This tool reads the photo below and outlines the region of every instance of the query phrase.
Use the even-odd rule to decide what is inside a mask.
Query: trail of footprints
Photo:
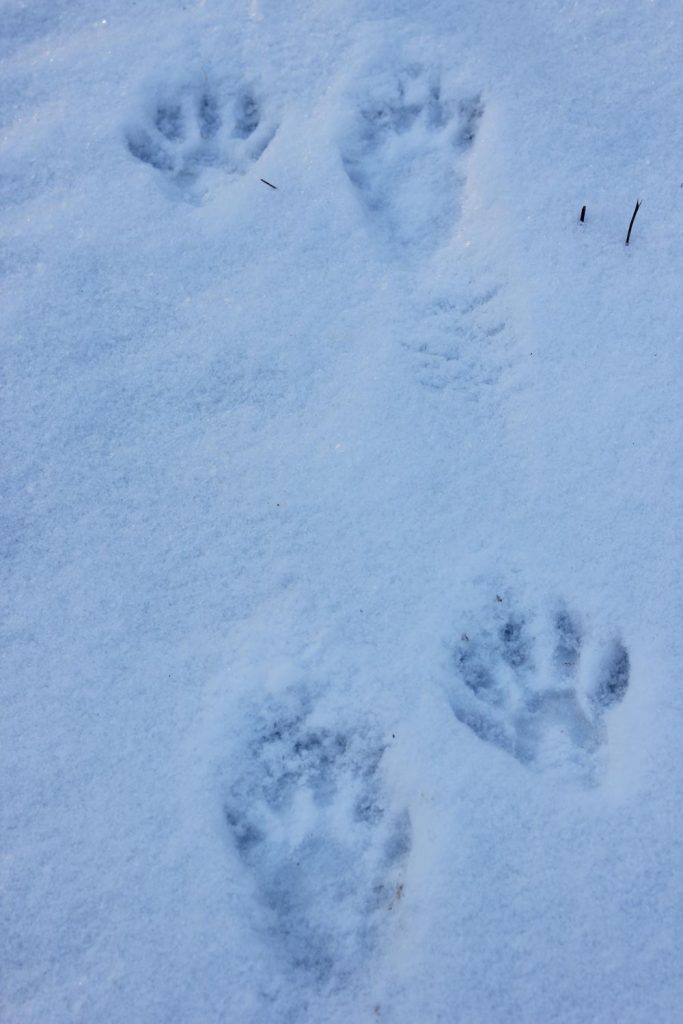
[[[461,96],[444,85],[438,71],[415,64],[410,64],[368,82],[358,110],[354,113],[341,148],[342,164],[362,203],[386,234],[402,242],[436,246],[446,238],[458,216],[464,175],[463,158],[474,144],[484,108],[480,95]],[[258,91],[248,84],[232,89],[219,88],[205,76],[179,84],[165,83],[147,110],[125,133],[129,154],[154,170],[188,199],[201,193],[206,172],[212,167],[233,175],[245,173],[271,142],[277,127]]]
[[[509,598],[497,595],[482,626],[477,630],[466,629],[453,653],[454,678],[449,689],[450,704],[457,719],[471,729],[480,739],[504,750],[529,768],[590,785],[596,785],[605,766],[606,720],[611,708],[623,700],[629,687],[630,667],[629,653],[618,636],[587,641],[579,617],[562,604],[547,619],[537,618],[511,604]]]
[[[403,893],[411,842],[410,813],[390,805],[382,784],[384,746],[371,729],[320,722],[312,698],[304,688],[296,688],[249,719],[252,727],[239,762],[240,769],[225,788],[224,820],[236,853],[253,882],[267,921],[267,933],[286,963],[318,986],[339,986],[373,954]],[[588,641],[578,616],[562,604],[545,620],[497,595],[477,629],[468,625],[454,649],[448,695],[454,716],[482,741],[502,749],[526,767],[592,785],[599,780],[604,761],[607,715],[627,694],[630,671],[629,653],[618,638]],[[484,108],[480,95],[462,96],[448,90],[437,73],[414,63],[369,85],[341,148],[344,171],[371,219],[390,238],[425,249],[443,243],[458,218],[466,155],[474,144]],[[129,152],[190,202],[203,192],[205,174],[212,168],[241,175],[262,155],[277,130],[260,97],[247,86],[224,95],[204,80],[164,89],[143,118],[126,132]],[[435,303],[430,344],[406,343],[420,361],[424,385],[438,389],[451,382],[463,346],[453,323],[461,320],[471,347],[473,331],[466,321],[496,297],[492,288],[461,309],[446,299]],[[494,311],[480,327],[482,346],[505,327]],[[483,361],[477,372],[488,382]]]
[[[316,985],[339,985],[371,955],[403,891],[404,867],[412,844],[409,813],[390,807],[381,782],[382,743],[364,727],[345,728],[316,722],[313,704],[305,693],[295,691],[284,702],[272,706],[259,717],[242,759],[243,771],[230,785],[224,804],[225,820],[239,858],[251,874],[268,919],[268,932],[286,962]]]
[[[239,758],[240,771],[226,785],[223,817],[237,856],[251,877],[265,916],[264,930],[285,964],[319,988],[340,987],[375,953],[403,894],[411,841],[411,822],[408,810],[390,805],[381,778],[385,747],[371,728],[322,721],[307,690],[295,688],[250,718],[251,731]],[[628,693],[631,659],[619,637],[588,639],[578,616],[565,605],[558,605],[549,616],[535,615],[515,605],[509,597],[497,595],[475,629],[468,628],[454,648],[448,696],[455,718],[484,742],[502,750],[533,771],[588,786],[597,785],[605,765],[606,723],[609,713]]]
[[[185,198],[189,199],[201,193],[207,173],[212,167],[230,175],[243,174],[262,154],[275,134],[276,126],[271,117],[266,116],[263,104],[255,89],[245,86],[224,93],[204,79],[175,86],[166,85],[159,93],[144,117],[128,129],[126,136],[128,150],[133,157],[152,168]]]

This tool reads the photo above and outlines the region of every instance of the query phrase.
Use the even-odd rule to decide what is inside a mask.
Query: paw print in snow
[[[258,894],[269,915],[269,938],[287,962],[317,985],[338,984],[365,964],[379,939],[390,914],[403,891],[405,862],[411,845],[410,817],[405,809],[393,810],[382,786],[380,765],[385,747],[357,722],[351,729],[314,722],[313,707],[306,694],[295,691],[285,701],[273,704],[252,722],[253,735],[241,759],[242,773],[233,779],[225,795],[224,810],[226,824],[238,856],[255,881]]]
[[[127,130],[126,139],[130,154],[159,173],[162,181],[169,183],[191,202],[205,191],[211,168],[231,175],[243,174],[259,158],[274,136],[276,127],[264,114],[262,101],[252,88],[243,87],[222,97],[218,90],[204,82],[163,89],[145,116]]]
[[[505,750],[523,764],[536,771],[545,772],[589,784],[596,784],[605,765],[606,717],[610,709],[624,699],[630,682],[630,661],[628,651],[618,637],[587,645],[578,617],[561,605],[549,619],[535,627],[532,615],[498,596],[482,629],[464,632],[454,652],[454,677],[449,687],[449,701],[456,717],[484,741]]]
[[[343,143],[341,153],[343,165],[363,204],[383,231],[393,240],[416,247],[434,247],[445,240],[459,215],[461,190],[465,179],[463,161],[475,141],[484,108],[480,95],[463,95],[446,85],[438,72],[418,65],[410,65],[402,69],[375,77],[361,94],[357,112]]]

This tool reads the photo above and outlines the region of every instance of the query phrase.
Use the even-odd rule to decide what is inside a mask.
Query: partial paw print
[[[404,891],[404,867],[412,843],[409,813],[391,808],[382,789],[380,767],[384,748],[377,738],[361,730],[315,722],[313,707],[305,694],[295,693],[286,703],[270,708],[256,724],[252,740],[244,754],[242,774],[229,786],[224,806],[226,824],[240,859],[251,873],[269,916],[269,932],[285,961],[317,985],[335,985],[361,966],[371,953]]]
[[[342,148],[343,165],[363,204],[389,237],[403,244],[434,248],[447,238],[459,214],[461,189],[464,182],[463,160],[475,141],[484,108],[480,95],[459,95],[445,86],[439,73],[412,63],[396,73],[389,73],[370,83]]]
[[[496,356],[497,340],[507,327],[497,287],[476,291],[473,298],[464,303],[441,296],[424,309],[419,332],[402,342],[404,348],[411,353],[419,382],[428,389],[438,391],[448,388],[460,389],[465,400],[476,402],[479,396],[478,388],[495,385],[500,378],[500,361]]]
[[[255,90],[246,86],[224,92],[203,80],[161,90],[143,118],[128,129],[126,136],[128,149],[132,156],[151,167],[188,199],[194,200],[204,192],[211,168],[230,175],[243,174],[259,158],[274,136],[276,125],[265,115],[263,102]]]
[[[464,632],[454,652],[455,677],[449,688],[450,703],[457,718],[481,739],[502,749],[533,770],[595,786],[605,766],[606,718],[610,709],[623,700],[629,687],[630,667],[629,653],[618,636],[588,643],[578,615],[559,605],[546,621],[512,604],[508,597],[497,596],[481,629]]]

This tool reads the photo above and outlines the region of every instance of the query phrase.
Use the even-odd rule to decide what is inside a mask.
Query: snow
[[[5,0],[0,8],[0,291],[3,311],[2,962],[3,1021],[471,1022],[674,1021],[681,1003],[681,672],[680,297],[683,190],[680,166],[683,20],[678,3],[473,3],[309,3],[125,0],[113,5]],[[628,250],[624,238],[636,198],[643,201]]]

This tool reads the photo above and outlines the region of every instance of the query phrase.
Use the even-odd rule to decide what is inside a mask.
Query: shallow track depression
[[[682,491],[679,458],[682,415],[683,143],[683,15],[678,2],[537,2],[361,0],[124,0],[97,11],[89,0],[0,0],[0,305],[2,309],[2,611],[0,1019],[8,1024],[185,1024],[433,1024],[671,1023],[683,1006],[681,856]]]

